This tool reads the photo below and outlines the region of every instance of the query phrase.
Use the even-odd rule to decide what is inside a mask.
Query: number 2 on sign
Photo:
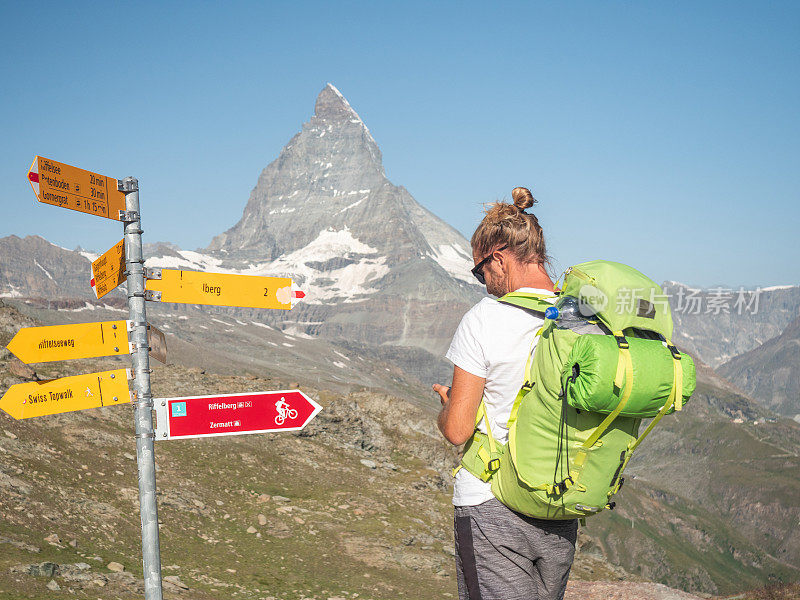
[[[267,297],[268,295],[268,288],[264,288],[265,292],[264,290],[264,296]]]

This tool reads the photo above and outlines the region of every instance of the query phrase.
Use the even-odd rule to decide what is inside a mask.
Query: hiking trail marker
[[[24,363],[33,363],[70,360],[95,357],[129,355],[130,351],[128,339],[129,321],[113,321],[23,328],[19,330],[6,347]]]
[[[303,297],[292,291],[292,280],[288,278],[219,273],[212,273],[155,268],[147,268],[146,299],[152,301],[207,305],[291,310],[293,298]]]
[[[299,390],[162,399],[155,407],[159,429],[154,430],[149,356],[166,363],[166,339],[162,331],[146,322],[146,300],[178,303],[291,310],[294,299],[304,298],[304,292],[293,289],[292,279],[285,278],[144,268],[138,180],[132,177],[118,180],[36,155],[27,176],[39,202],[119,221],[124,224],[124,238],[92,263],[91,286],[99,299],[126,281],[129,319],[122,321],[28,328],[21,329],[7,347],[25,363],[130,354],[132,370],[123,369],[14,385],[0,398],[0,409],[19,419],[133,402],[140,504],[144,590],[145,600],[163,600],[154,452],[154,440],[203,437],[302,429],[322,408]],[[132,379],[132,392],[127,383]]]
[[[126,281],[125,266],[124,238],[91,264],[92,277],[90,284],[97,298],[101,298],[118,287],[122,283]]]
[[[157,440],[224,436],[282,431],[296,431],[304,428],[321,410],[321,406],[299,390],[284,390],[235,394],[156,399],[155,404],[157,423],[155,431]]]
[[[95,173],[39,156],[36,156],[28,173],[28,179],[39,202],[120,221],[120,212],[125,210],[125,194],[118,190],[118,184],[116,179]]]
[[[127,403],[132,402],[132,395],[127,384],[132,374],[127,368],[68,377],[46,381],[21,383],[11,386],[0,400],[0,408],[17,420],[22,419]]]

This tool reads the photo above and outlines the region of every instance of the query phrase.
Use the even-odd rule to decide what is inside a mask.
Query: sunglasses
[[[504,250],[508,248],[507,244],[495,250],[494,250],[487,256],[471,269],[471,272],[481,285],[486,285],[485,277],[483,272],[483,268],[487,262],[491,260],[494,252]]]

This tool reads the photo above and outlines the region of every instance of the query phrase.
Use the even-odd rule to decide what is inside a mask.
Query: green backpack
[[[548,318],[537,334],[538,341],[525,369],[525,381],[515,400],[509,421],[509,441],[503,446],[493,439],[483,401],[478,410],[475,432],[467,444],[460,465],[484,481],[491,482],[493,495],[518,513],[544,519],[584,518],[615,506],[611,499],[625,481],[622,475],[635,449],[664,415],[681,409],[691,396],[696,385],[694,361],[671,343],[673,324],[669,304],[660,287],[638,271],[623,264],[599,260],[579,264],[566,271],[560,297],[576,297],[584,314],[593,313],[581,327],[562,328],[557,321]],[[542,314],[557,296],[512,292],[499,301]],[[477,430],[477,425],[485,418],[488,436]],[[640,436],[639,430],[642,419],[653,418]]]

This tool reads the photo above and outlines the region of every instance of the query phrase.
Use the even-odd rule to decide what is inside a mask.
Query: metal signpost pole
[[[162,600],[161,571],[157,507],[154,447],[154,432],[152,414],[153,402],[150,383],[147,324],[145,302],[145,279],[140,220],[138,182],[135,178],[129,177],[119,181],[119,189],[125,193],[126,211],[121,219],[124,223],[129,315],[132,322],[131,340],[133,349],[131,354],[134,377],[133,383],[136,394],[135,405],[135,427],[142,536],[145,600]]]

